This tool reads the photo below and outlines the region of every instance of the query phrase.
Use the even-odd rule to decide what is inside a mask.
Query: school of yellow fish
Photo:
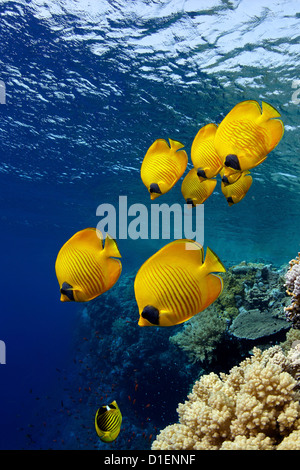
[[[262,163],[281,140],[284,132],[284,127],[278,111],[268,103],[262,101],[262,109],[257,101],[249,100],[237,104],[225,117],[219,125],[212,123],[206,125],[199,130],[193,141],[191,148],[191,159],[193,167],[184,178],[181,187],[182,195],[189,207],[194,207],[205,202],[213,192],[217,183],[217,175],[221,176],[221,190],[229,206],[239,203],[246,195],[252,184],[253,179],[249,171]],[[171,242],[158,251],[141,266],[135,277],[134,288],[139,317],[138,325],[159,327],[176,325],[184,322],[205,309],[217,299],[223,290],[223,279],[215,273],[225,272],[225,268],[219,258],[211,249],[207,248],[205,258],[203,247],[195,241],[183,239]],[[103,245],[103,234],[95,228],[87,228],[74,234],[62,247],[57,256],[55,268],[60,289],[61,301],[87,302],[106,292],[115,285],[122,271],[121,256],[116,242],[108,234]],[[188,156],[182,143],[169,138],[169,145],[166,140],[159,138],[149,147],[141,166],[141,178],[149,193],[152,200],[170,191],[184,174],[188,164]],[[102,442],[110,442],[116,439],[121,429],[122,416],[118,404],[114,401],[109,405],[105,405],[97,410],[95,418],[95,429]]]
[[[216,184],[216,177],[219,173],[222,179],[221,188],[229,206],[236,204],[245,197],[252,183],[252,178],[249,171],[262,163],[281,140],[284,132],[283,122],[279,119],[280,114],[272,105],[262,101],[262,109],[257,101],[247,100],[236,105],[225,117],[219,125],[212,123],[206,125],[199,130],[193,141],[191,148],[191,159],[193,167],[183,180],[181,190],[184,198],[189,206],[195,206],[204,203],[212,193]],[[146,154],[141,169],[141,178],[151,195],[151,200],[168,192],[181,177],[186,169],[188,161],[182,150],[183,145],[170,139],[171,149],[162,139],[158,139],[151,145]]]

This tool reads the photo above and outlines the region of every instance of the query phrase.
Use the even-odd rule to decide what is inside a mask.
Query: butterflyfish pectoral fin
[[[244,172],[244,168],[248,168],[252,169],[253,165],[253,160],[251,155],[247,156],[243,156],[243,162],[241,171]],[[256,166],[260,165],[263,161],[265,161],[268,156],[267,154],[266,156],[264,156],[255,163],[255,167]]]

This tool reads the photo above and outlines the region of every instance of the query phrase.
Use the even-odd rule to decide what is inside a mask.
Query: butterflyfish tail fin
[[[206,253],[205,261],[204,263],[206,270],[208,273],[217,272],[226,272],[226,269],[223,264],[220,260],[218,256],[208,247]]]

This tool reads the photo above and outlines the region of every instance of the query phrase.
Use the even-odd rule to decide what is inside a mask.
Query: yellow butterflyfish
[[[223,167],[220,172],[221,180],[224,184],[230,184],[234,183],[240,178],[243,173],[242,171],[238,171],[234,173],[230,174],[228,174],[228,169]],[[225,177],[225,171],[227,175]]]
[[[257,101],[247,100],[236,105],[226,116],[219,125],[215,135],[214,144],[216,150],[225,165],[224,176],[228,178],[231,175],[237,172],[249,170],[255,167],[263,162],[280,141],[284,132],[284,126],[282,120],[278,119],[281,115],[275,108],[266,102],[262,102],[262,109]]]
[[[231,206],[240,202],[244,198],[250,188],[252,184],[252,177],[249,171],[243,171],[241,175],[238,180],[231,184],[227,184],[222,181],[221,184],[221,189],[230,207]]]
[[[76,233],[63,245],[58,254],[55,265],[56,274],[59,283],[62,302],[68,301],[85,302],[95,298],[110,289],[116,282],[121,274],[122,266],[120,260],[114,258],[122,258],[115,241],[107,233],[105,241],[105,245],[103,248],[103,236],[101,232],[94,228],[87,228]]]
[[[172,241],[156,253],[143,264],[137,273],[134,284],[135,295],[140,315],[138,325],[143,326],[169,326],[179,324],[184,322],[213,303],[221,293],[223,288],[223,280],[212,272],[226,272],[225,268],[217,256],[211,249],[207,248],[205,262],[203,247],[196,241],[185,239]]]
[[[196,168],[198,176],[201,181],[215,177],[219,172],[223,166],[223,162],[219,155],[216,151],[214,144],[215,135],[217,130],[217,125],[210,123],[200,129],[194,139],[191,148],[191,158],[194,168]]]
[[[95,417],[95,428],[98,435],[103,442],[111,442],[115,440],[118,436],[120,432],[122,420],[122,415],[116,401],[114,401],[109,405],[104,405],[97,410]]]
[[[149,193],[152,200],[169,191],[182,176],[186,169],[188,161],[187,153],[181,149],[185,146],[176,140],[169,139],[170,145],[163,139],[157,139],[149,148],[143,160],[141,168],[141,178]]]
[[[213,192],[215,188],[217,181],[216,179],[203,179],[203,181],[200,181],[195,168],[192,168],[187,174],[184,179],[182,183],[181,190],[182,194],[188,205],[195,206],[199,204],[203,204]]]

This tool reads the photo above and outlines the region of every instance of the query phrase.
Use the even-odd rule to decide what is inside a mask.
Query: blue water
[[[77,231],[97,224],[96,208],[104,202],[118,206],[119,196],[128,196],[128,205],[138,202],[150,206],[149,196],[140,179],[140,165],[149,146],[157,138],[171,138],[183,142],[189,155],[193,139],[200,127],[210,122],[220,122],[235,104],[246,99],[269,102],[281,113],[285,128],[284,138],[263,164],[253,170],[254,182],[248,195],[241,203],[229,209],[219,187],[205,204],[205,245],[211,247],[228,267],[242,261],[259,261],[279,267],[288,263],[300,250],[299,119],[300,105],[292,94],[299,88],[300,18],[299,1],[236,1],[156,0],[118,1],[7,1],[0,1],[0,79],[5,83],[6,103],[0,105],[1,117],[0,133],[1,153],[0,170],[1,232],[1,308],[0,339],[6,343],[6,365],[0,365],[0,449],[38,448],[64,448],[62,441],[67,426],[66,399],[71,413],[75,407],[69,395],[86,376],[78,376],[78,334],[81,339],[81,312],[77,304],[61,304],[54,267],[56,256],[63,243]],[[152,254],[164,244],[165,240],[119,240],[124,275],[134,272]],[[175,372],[172,368],[165,379],[157,379],[160,371],[146,370],[139,388],[153,399],[160,391],[152,384],[160,380],[164,392]],[[176,420],[176,403],[185,397],[189,386],[188,382],[181,387],[172,404],[164,395],[166,422],[157,418],[161,412],[158,408],[150,418],[161,427]],[[133,426],[147,417],[140,407],[141,418],[136,423],[126,401],[124,422],[131,434],[120,442],[130,445]],[[81,411],[78,434],[83,433],[85,416],[92,428],[94,409]],[[182,202],[179,184],[163,198],[165,203]],[[115,341],[110,329],[101,333]],[[105,325],[110,311],[102,311]],[[109,383],[109,365],[104,380]],[[54,436],[62,430],[58,442]],[[86,354],[97,355],[93,349]]]

